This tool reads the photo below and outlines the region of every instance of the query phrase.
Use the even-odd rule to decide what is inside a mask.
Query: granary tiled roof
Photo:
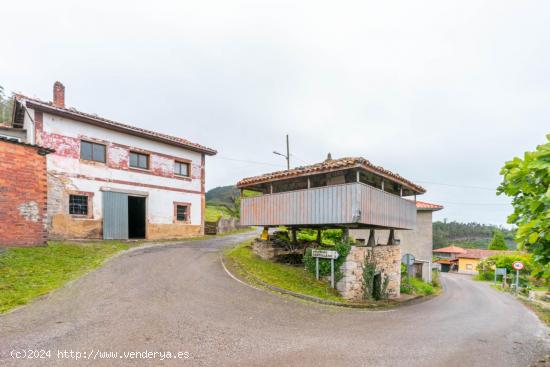
[[[435,211],[440,210],[444,208],[442,205],[435,204],[417,200],[416,203],[416,208],[419,210],[431,211]]]
[[[162,142],[168,144],[211,155],[217,154],[217,151],[202,145],[194,143],[182,138],[169,135],[144,129],[111,120],[92,114],[82,112],[73,108],[69,108],[56,106],[50,102],[46,102],[35,98],[31,98],[20,94],[16,94],[16,100],[26,103],[27,107],[70,118],[83,122],[113,130]]]
[[[256,184],[284,179],[321,173],[351,168],[361,168],[400,183],[418,193],[425,193],[425,189],[421,186],[417,185],[397,174],[385,169],[380,166],[376,166],[366,159],[361,157],[346,157],[337,159],[328,159],[320,163],[294,168],[289,170],[273,172],[257,176],[242,179],[237,183],[237,187],[244,187]]]

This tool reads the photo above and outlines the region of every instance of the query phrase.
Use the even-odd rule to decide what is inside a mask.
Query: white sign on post
[[[338,252],[337,251],[329,250],[324,250],[312,249],[312,257],[319,258],[333,259],[337,259],[339,256]]]
[[[338,258],[339,256],[338,252],[333,250],[324,250],[312,249],[312,257],[316,258],[316,278],[318,281],[319,277],[319,258],[330,259],[331,261],[331,287],[334,288],[334,281],[335,283],[334,274],[334,260]]]
[[[516,271],[516,275],[515,290],[516,294],[518,292],[519,284],[519,271],[523,269],[524,268],[524,264],[520,261],[515,261],[512,265],[512,266]]]

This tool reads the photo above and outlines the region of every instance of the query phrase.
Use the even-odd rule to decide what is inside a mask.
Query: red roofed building
[[[47,156],[47,230],[50,238],[69,239],[75,238],[114,239],[142,238],[153,239],[179,238],[198,235],[204,233],[205,182],[205,156],[217,154],[215,150],[182,138],[140,128],[76,110],[67,106],[65,102],[65,87],[57,81],[53,88],[53,101],[49,102],[16,94],[13,117],[10,126],[1,130],[1,134],[21,137],[26,143],[39,145],[55,151]]]
[[[379,265],[380,276],[388,276],[388,290],[391,297],[400,296],[400,263],[403,246],[407,252],[416,251],[419,260],[418,273],[430,277],[432,237],[432,211],[443,209],[439,205],[422,202],[417,205],[416,196],[425,193],[425,189],[398,174],[376,165],[361,157],[349,157],[332,159],[330,153],[325,161],[319,163],[242,179],[237,184],[237,188],[255,191],[262,195],[241,198],[241,224],[261,226],[265,228],[283,226],[289,227],[293,233],[302,228],[324,229],[333,228],[344,228],[359,246],[353,246],[342,270],[344,276],[336,287],[346,299],[359,299],[362,279],[355,270],[363,266],[366,252],[372,250]]]

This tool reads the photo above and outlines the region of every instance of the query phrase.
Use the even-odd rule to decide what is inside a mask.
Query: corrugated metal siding
[[[241,202],[241,225],[306,225],[329,224],[344,224],[359,223],[393,228],[410,229],[414,228],[416,221],[416,208],[414,203],[394,195],[361,183],[352,183],[348,184],[335,185],[309,189],[279,193],[250,198],[243,198]]]
[[[116,192],[104,191],[103,194],[103,235],[104,239],[128,239],[128,194]]]

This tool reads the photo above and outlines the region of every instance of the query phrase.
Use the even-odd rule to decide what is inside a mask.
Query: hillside
[[[239,196],[239,190],[235,186],[229,185],[231,186],[225,186],[217,187],[206,192],[206,203],[216,203],[233,204],[233,198]]]
[[[439,248],[454,244],[461,247],[472,248],[487,248],[491,241],[494,229],[499,229],[503,232],[507,245],[511,249],[516,249],[516,244],[514,241],[514,231],[492,225],[479,224],[474,222],[470,223],[446,222],[437,221],[433,223],[433,238],[434,248]]]

